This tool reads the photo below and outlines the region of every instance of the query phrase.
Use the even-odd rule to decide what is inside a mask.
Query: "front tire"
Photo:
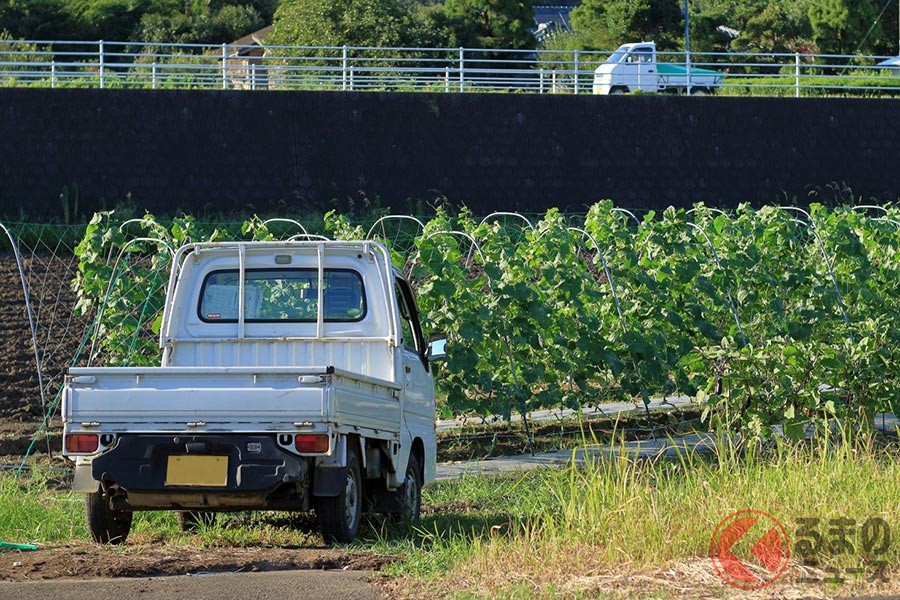
[[[86,520],[91,536],[96,543],[103,544],[123,544],[128,536],[132,524],[133,512],[114,510],[110,508],[108,496],[100,492],[85,494]]]
[[[405,522],[414,525],[419,522],[421,513],[421,492],[422,488],[421,473],[418,460],[415,455],[411,454],[408,463],[404,483],[397,492],[399,497],[400,509],[400,518]]]
[[[355,450],[348,448],[346,475],[344,485],[338,495],[334,497],[323,497],[317,498],[316,509],[323,537],[327,543],[349,543],[355,538],[360,524],[362,514],[363,494],[362,477],[358,459]]]

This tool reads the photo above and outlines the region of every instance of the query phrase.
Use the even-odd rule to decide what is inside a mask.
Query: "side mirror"
[[[429,338],[427,357],[430,363],[438,362],[446,359],[446,338],[445,334],[439,333],[432,333]]]

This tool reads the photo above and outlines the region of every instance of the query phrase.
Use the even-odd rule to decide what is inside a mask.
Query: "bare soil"
[[[360,552],[350,552],[323,547],[284,548],[262,547],[205,547],[164,544],[128,544],[119,547],[88,544],[70,544],[44,547],[32,552],[0,551],[0,581],[21,581],[55,579],[83,579],[162,576],[213,573],[324,569],[377,571],[397,558]]]
[[[0,438],[7,432],[15,433],[34,428],[33,424],[41,421],[44,413],[33,341],[19,270],[13,253],[0,254],[0,335],[0,356],[2,360],[0,371]],[[70,365],[76,355],[87,325],[85,321],[74,314],[76,297],[71,288],[77,262],[73,256],[32,255],[23,257],[23,267],[30,292],[30,302],[35,324],[44,385],[44,403],[49,405],[55,396],[65,367]],[[29,426],[20,426],[15,423],[29,423]]]
[[[78,264],[74,256],[55,256],[51,254],[24,254],[22,264],[30,294],[30,301],[37,339],[43,386],[42,396],[31,326],[29,320],[18,266],[14,254],[7,252],[0,255],[0,338],[0,455],[20,455],[25,453],[33,437],[41,427],[45,413],[52,407],[57,396],[65,368],[71,365],[77,354],[88,325],[87,321],[75,314],[76,295],[70,287]],[[49,440],[42,439],[39,449],[47,451],[47,440],[55,451],[60,448],[58,407],[51,414]]]

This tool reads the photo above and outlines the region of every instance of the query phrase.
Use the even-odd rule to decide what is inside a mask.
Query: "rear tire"
[[[85,494],[86,522],[92,538],[98,544],[123,544],[128,536],[132,524],[133,512],[114,510],[110,508],[108,496],[101,492]]]
[[[610,89],[609,95],[622,95],[628,92],[627,88],[619,87],[621,86],[617,86]]]
[[[208,527],[216,521],[216,514],[208,511],[179,511],[177,514],[178,523],[181,531],[189,533],[194,533],[198,531],[203,527]]]
[[[339,494],[334,497],[320,497],[316,499],[316,510],[319,520],[321,532],[326,543],[349,543],[355,538],[361,521],[363,500],[363,482],[358,458],[355,450],[348,443],[346,476],[344,484]]]

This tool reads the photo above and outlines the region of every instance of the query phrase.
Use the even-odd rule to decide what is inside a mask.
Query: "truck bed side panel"
[[[291,429],[296,422],[337,422],[352,427],[370,427],[395,431],[399,429],[399,404],[392,384],[331,374],[324,368],[280,370],[270,368],[162,368],[131,369],[102,368],[70,370],[70,381],[63,403],[63,417],[67,423],[99,423],[97,431],[184,431],[190,422],[196,431],[259,431]]]

